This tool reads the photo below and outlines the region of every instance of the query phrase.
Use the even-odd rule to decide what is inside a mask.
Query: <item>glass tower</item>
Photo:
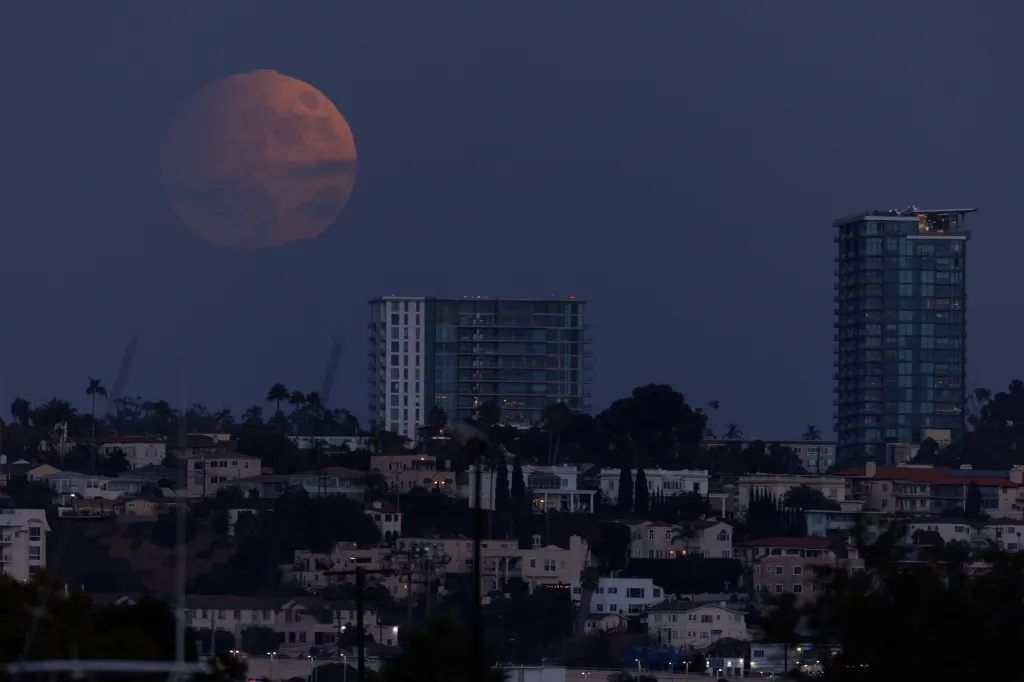
[[[903,210],[869,211],[837,220],[835,286],[835,355],[834,368],[837,441],[837,459],[869,459],[884,463],[888,443],[921,443],[929,430],[949,430],[952,440],[962,436],[966,370],[966,247],[970,234],[966,227],[966,217],[974,208],[925,210],[912,207]]]
[[[500,409],[502,422],[526,425],[540,424],[544,406],[558,401],[575,411],[589,411],[590,325],[586,321],[586,302],[576,299],[512,299],[473,297],[450,299],[393,296],[370,300],[370,421],[415,440],[418,427],[424,424],[433,405],[443,408],[450,419],[471,417],[481,404],[492,399]]]

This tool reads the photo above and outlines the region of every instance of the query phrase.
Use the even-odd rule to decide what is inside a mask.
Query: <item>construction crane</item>
[[[124,391],[138,345],[138,335],[133,335],[124,353],[116,379],[107,401],[107,416],[112,416],[116,410],[117,403]]]
[[[320,393],[322,405],[326,408],[334,382],[343,346],[340,336],[336,337],[331,349]]]

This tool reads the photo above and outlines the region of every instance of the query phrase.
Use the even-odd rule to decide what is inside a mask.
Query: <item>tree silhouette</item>
[[[96,400],[97,396],[102,397],[107,397],[107,390],[99,379],[89,377],[88,384],[85,392],[91,399],[92,432],[92,436],[95,437],[96,417]]]
[[[620,467],[619,489],[617,507],[620,513],[627,514],[633,510],[633,483],[629,467]]]
[[[281,409],[280,406],[282,401],[288,400],[291,394],[287,388],[281,383],[275,383],[269,389],[265,398],[266,402],[275,404],[275,414],[280,413]]]
[[[510,504],[510,488],[508,467],[503,453],[498,452],[495,477],[495,490],[494,509],[498,512],[506,512],[509,508]],[[520,468],[520,475],[523,473]]]
[[[648,484],[644,470],[642,468],[638,468],[635,481],[634,506],[635,511],[639,514],[645,514],[650,510]]]
[[[525,507],[527,499],[525,481],[520,458],[517,454],[513,461],[510,496],[511,504],[514,508],[521,510]]]

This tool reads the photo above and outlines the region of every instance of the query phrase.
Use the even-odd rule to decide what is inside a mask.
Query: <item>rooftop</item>
[[[886,210],[870,209],[840,218],[834,222],[834,226],[856,222],[867,218],[882,219],[932,219],[945,216],[962,216],[968,213],[976,212],[978,208],[947,208],[929,209],[919,208],[915,206],[909,206],[902,209],[892,209]]]
[[[649,613],[667,612],[674,613],[680,613],[707,607],[718,608],[734,613],[741,614],[745,611],[727,606],[727,602],[699,602],[668,600],[652,606],[648,610]]]
[[[876,467],[875,474],[869,478],[879,479],[897,480],[936,485],[963,485],[973,482],[980,486],[995,487],[1021,487],[1021,484],[1015,483],[1009,478],[1008,472],[998,472],[911,466],[881,465]],[[863,465],[838,471],[835,475],[839,476],[868,478]],[[1002,474],[998,476],[991,475],[994,473]]]
[[[823,550],[830,549],[830,540],[826,538],[808,537],[770,537],[760,539],[737,543],[736,546],[747,547],[762,547],[781,548]]]

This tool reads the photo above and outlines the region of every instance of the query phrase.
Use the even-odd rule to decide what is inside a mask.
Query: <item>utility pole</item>
[[[328,578],[334,577],[355,576],[356,593],[355,597],[357,614],[357,682],[366,682],[365,665],[365,642],[364,607],[364,595],[366,578],[367,574],[390,575],[394,572],[389,569],[380,569],[372,570],[357,568],[353,570],[333,571],[324,572]]]
[[[482,646],[483,629],[482,618],[482,586],[481,582],[482,556],[481,547],[483,527],[482,502],[482,470],[488,442],[486,434],[472,424],[457,421],[449,424],[444,431],[450,434],[466,449],[471,466],[476,466],[474,471],[473,530],[474,541],[473,552],[473,594],[474,602],[472,610],[471,638],[471,678],[479,675],[483,669]]]

